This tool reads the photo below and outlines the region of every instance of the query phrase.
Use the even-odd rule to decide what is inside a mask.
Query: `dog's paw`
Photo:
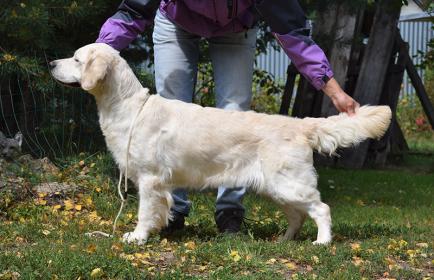
[[[329,245],[331,242],[331,240],[317,240],[311,243],[314,245]]]
[[[134,231],[133,232],[129,232],[124,234],[122,240],[126,243],[135,243],[139,245],[146,243],[148,235],[144,232],[140,232]]]

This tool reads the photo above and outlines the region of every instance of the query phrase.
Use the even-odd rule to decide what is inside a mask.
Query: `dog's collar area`
[[[146,104],[151,95],[149,92],[149,89],[148,88],[144,88],[145,91],[142,98],[142,105],[138,112],[139,115],[141,111],[145,104],[145,102]]]

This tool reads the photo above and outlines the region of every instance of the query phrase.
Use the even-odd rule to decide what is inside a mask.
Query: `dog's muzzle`
[[[55,78],[53,74],[52,73],[53,69],[56,67],[57,63],[56,61],[52,61],[48,63],[51,76],[58,82],[63,85],[74,88],[81,88],[81,84],[78,82],[67,83],[59,80]]]

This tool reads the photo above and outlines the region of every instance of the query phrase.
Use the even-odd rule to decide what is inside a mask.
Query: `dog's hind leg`
[[[282,206],[288,219],[295,219],[287,221],[290,225],[285,237],[291,238],[295,234],[302,224],[302,216],[307,214],[314,220],[318,228],[317,240],[313,244],[325,244],[331,242],[331,221],[330,210],[328,206],[321,202],[319,192],[316,188],[317,179],[313,167],[311,170],[307,169],[299,170],[282,169],[277,172],[269,182],[270,186],[267,192],[274,200]],[[296,215],[296,211],[301,212],[301,215]],[[287,210],[295,207],[296,210]]]
[[[318,201],[309,202],[301,206],[315,222],[318,228],[317,240],[312,243],[314,244],[325,244],[330,243],[332,239],[331,232],[331,220],[330,209],[328,205],[318,200]]]
[[[285,191],[279,195],[281,195],[280,200],[284,199],[288,201],[282,206],[286,209],[296,208],[287,212],[286,210],[289,225],[286,233],[285,234],[284,238],[289,239],[293,238],[294,236],[299,230],[303,223],[306,214],[314,220],[318,228],[317,240],[312,243],[317,244],[326,244],[331,242],[331,222],[330,209],[328,205],[324,203],[319,200],[305,201],[294,201],[292,197],[285,197]]]
[[[286,216],[288,224],[288,227],[285,233],[280,239],[282,241],[289,240],[293,240],[295,237],[299,232],[305,220],[306,216],[306,215],[297,209],[288,204],[284,206],[283,205],[283,210]]]
[[[139,199],[138,222],[135,231],[124,234],[123,239],[124,242],[136,242],[139,244],[145,243],[151,231],[156,231],[162,228],[167,222],[169,216],[170,202],[167,198],[167,191],[161,189],[157,178],[155,177],[146,176],[139,179]]]

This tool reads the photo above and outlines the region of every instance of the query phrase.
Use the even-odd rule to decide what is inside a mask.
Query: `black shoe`
[[[236,209],[222,209],[224,210],[217,211],[215,214],[215,219],[218,229],[220,233],[237,233],[240,231],[244,216],[244,210]]]
[[[176,211],[172,211],[172,219],[170,219],[168,224],[167,227],[166,227],[162,229],[160,234],[165,235],[170,235],[177,231],[181,230],[184,228],[185,224],[185,215]]]

